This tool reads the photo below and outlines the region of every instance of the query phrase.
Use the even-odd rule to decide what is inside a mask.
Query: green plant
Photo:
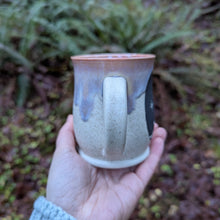
[[[173,174],[173,171],[170,165],[166,164],[163,164],[163,166],[162,164],[160,168],[162,172],[169,175],[170,176],[174,175]]]
[[[24,188],[29,184],[28,177],[31,177],[32,181],[36,185],[39,190],[34,191],[28,195],[26,195],[30,199],[45,194],[45,190],[50,160],[49,152],[51,154],[54,150],[54,144],[57,133],[58,127],[61,127],[61,120],[54,111],[50,113],[52,114],[43,120],[40,118],[42,114],[42,108],[40,107],[37,109],[28,109],[27,111],[20,113],[22,118],[23,118],[22,123],[17,124],[12,122],[11,119],[16,113],[14,109],[10,109],[5,112],[5,116],[0,119],[0,126],[3,128],[0,132],[0,147],[2,154],[0,161],[0,192],[1,196],[0,200],[2,207],[13,207],[13,202],[18,199],[19,195],[23,190],[18,190],[18,186]],[[30,187],[32,188],[24,191],[24,195],[30,190],[33,190],[33,185],[31,184],[26,188]],[[40,165],[43,157],[44,159],[45,167]],[[24,219],[21,215],[19,219]],[[36,195],[32,194],[36,192]]]
[[[220,185],[220,167],[216,167],[218,166],[214,167],[210,167],[212,168],[210,169],[212,174],[213,174],[214,177],[213,182],[215,185]]]
[[[111,1],[91,0],[87,1],[65,0],[62,1],[56,0],[49,2],[45,0],[35,1],[24,0],[24,1],[15,0],[4,3],[0,6],[0,46],[2,66],[10,60],[16,65],[21,66],[18,83],[19,91],[17,101],[18,106],[23,106],[28,96],[28,90],[35,71],[41,71],[41,66],[50,66],[54,58],[61,61],[64,59],[69,61],[69,56],[76,54],[83,53],[118,52],[139,52],[144,53],[153,52],[157,54],[159,58],[164,56],[177,44],[181,44],[181,39],[185,39],[194,33],[192,26],[193,22],[200,14],[200,9],[194,4],[187,6],[180,2],[173,4],[173,8],[159,0],[155,5],[144,6],[142,0],[134,1],[125,0],[118,3]]]

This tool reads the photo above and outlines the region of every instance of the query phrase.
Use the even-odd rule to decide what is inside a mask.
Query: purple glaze
[[[128,115],[135,109],[135,105],[136,99],[144,93],[153,68],[153,61],[155,60],[149,59],[144,60],[137,60],[121,61],[117,60],[105,61],[100,60],[80,61],[73,61],[74,65],[74,84],[75,82],[74,91],[74,105],[78,106],[80,111],[82,121],[87,121],[89,118],[93,109],[95,95],[102,99],[102,87],[104,78],[110,76],[115,76],[113,77],[121,76],[125,78],[127,82],[128,90]]]

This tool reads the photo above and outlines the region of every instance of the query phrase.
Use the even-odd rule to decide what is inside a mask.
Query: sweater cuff
[[[63,210],[59,207],[47,200],[42,196],[40,196],[34,203],[34,209],[29,220],[76,220],[75,218],[68,214]]]

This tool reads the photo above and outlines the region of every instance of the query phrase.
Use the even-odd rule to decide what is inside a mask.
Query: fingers
[[[167,132],[164,128],[160,127],[159,126],[159,125],[155,123],[154,130],[152,138],[153,139],[157,137],[160,137],[165,140],[167,136]]]
[[[167,134],[166,130],[164,128],[160,127],[156,127],[154,130],[153,136],[151,142],[150,154],[148,158],[141,164],[138,167],[136,171],[136,175],[141,179],[144,185],[145,186],[146,186],[152,176],[159,161],[161,156],[164,149],[164,145]]]
[[[74,133],[73,126],[73,116],[71,115],[69,115],[65,123],[60,130],[57,138],[56,145],[56,151],[69,152],[75,153],[76,152],[75,147]]]
[[[154,123],[154,129],[158,128],[160,126],[156,123]]]

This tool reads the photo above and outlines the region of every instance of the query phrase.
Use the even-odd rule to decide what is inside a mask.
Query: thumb
[[[73,125],[73,115],[69,115],[65,123],[60,130],[57,138],[56,145],[56,151],[62,153],[76,153],[75,144],[74,134]]]

